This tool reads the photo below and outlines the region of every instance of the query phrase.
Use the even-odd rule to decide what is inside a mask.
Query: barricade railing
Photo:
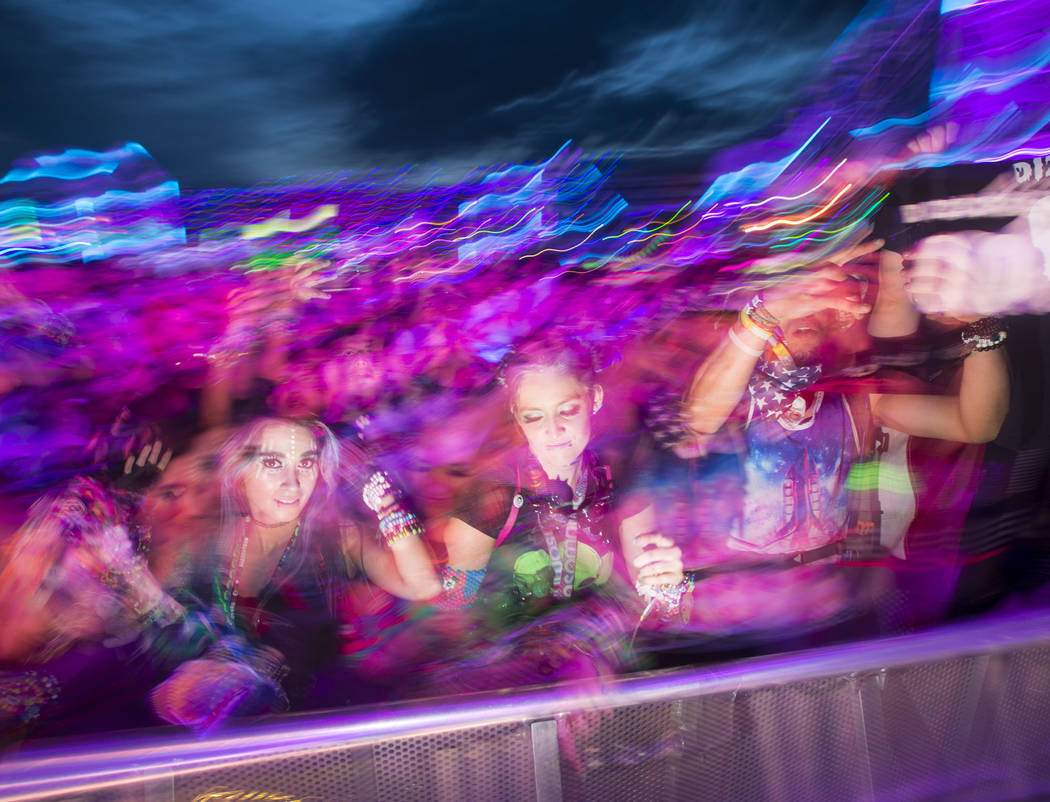
[[[1039,611],[957,625],[921,634],[740,661],[719,666],[633,676],[597,685],[575,684],[273,718],[265,723],[234,727],[202,740],[166,729],[87,741],[38,744],[0,762],[0,799],[97,802],[210,802],[214,800],[484,800],[919,799],[1014,799],[1050,792],[1050,612]]]

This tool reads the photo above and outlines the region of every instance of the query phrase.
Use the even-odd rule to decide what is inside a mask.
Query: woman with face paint
[[[523,442],[502,466],[502,476],[474,488],[438,534],[447,551],[447,561],[441,570],[443,607],[452,608],[476,607],[476,614],[497,616],[499,626],[518,625],[503,649],[487,650],[477,659],[483,670],[465,672],[463,681],[477,688],[580,677],[622,667],[628,662],[624,647],[645,606],[661,606],[660,614],[670,615],[685,593],[679,547],[655,531],[652,509],[641,499],[614,499],[612,471],[591,448],[593,419],[605,402],[591,351],[580,344],[552,334],[525,344],[505,358],[502,376],[510,412]]]

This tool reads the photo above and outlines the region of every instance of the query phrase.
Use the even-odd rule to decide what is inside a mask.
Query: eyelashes
[[[275,457],[261,457],[260,464],[265,468],[271,470],[278,470],[282,469],[284,465],[283,461]],[[316,460],[313,458],[303,458],[299,463],[297,467],[301,470],[311,470],[316,467]]]
[[[582,405],[575,404],[571,407],[560,410],[556,413],[558,418],[567,419],[571,419],[579,415],[582,410]],[[538,414],[525,414],[521,416],[520,421],[523,425],[533,425],[542,421],[545,416]]]

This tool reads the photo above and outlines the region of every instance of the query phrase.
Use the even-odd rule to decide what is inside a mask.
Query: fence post
[[[531,727],[532,752],[537,802],[561,802],[563,797],[560,764],[560,755],[556,720],[548,719],[532,722]]]

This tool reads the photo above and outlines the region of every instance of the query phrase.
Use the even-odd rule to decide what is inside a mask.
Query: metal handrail
[[[181,774],[238,765],[299,753],[363,746],[389,740],[460,729],[550,719],[571,711],[656,703],[831,677],[862,675],[913,664],[928,663],[968,655],[1026,648],[1050,643],[1050,611],[1038,610],[943,627],[930,632],[738,661],[718,666],[646,673],[601,683],[574,683],[275,717],[261,723],[234,725],[203,740],[173,729],[114,735],[102,742],[98,739],[43,743],[0,761],[0,800],[31,799],[50,794],[85,792],[107,786],[146,782]]]

